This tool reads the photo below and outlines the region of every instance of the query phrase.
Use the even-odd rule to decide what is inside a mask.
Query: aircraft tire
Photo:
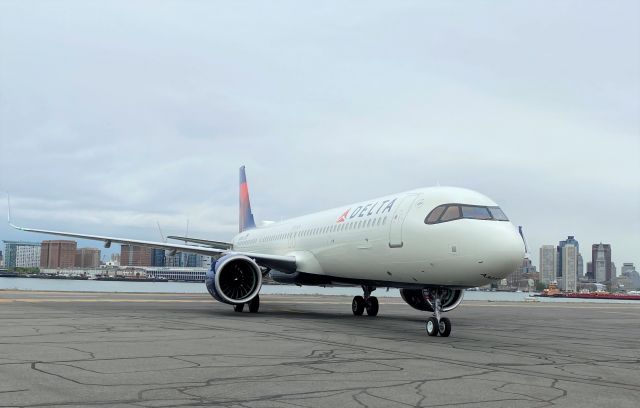
[[[444,317],[440,319],[440,322],[438,326],[438,331],[441,337],[447,337],[450,335],[452,326],[450,319]]]
[[[234,305],[234,311],[239,313],[243,312],[245,304],[236,304],[238,305]]]
[[[355,316],[361,316],[363,313],[365,309],[365,302],[363,297],[361,296],[355,296],[352,301],[352,311]]]
[[[436,318],[432,316],[426,322],[425,327],[428,335],[431,336],[437,336],[439,330],[438,329],[438,322]]]
[[[249,307],[249,312],[252,313],[257,313],[259,309],[260,304],[259,295],[257,295],[248,303]]]
[[[371,317],[377,316],[379,309],[379,303],[377,297],[373,296],[370,296],[365,302],[365,308],[368,316],[373,316]]]

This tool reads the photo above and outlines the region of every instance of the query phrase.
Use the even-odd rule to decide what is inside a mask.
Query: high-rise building
[[[16,268],[38,268],[40,265],[40,257],[41,247],[39,243],[35,245],[21,245],[17,247],[16,252]]]
[[[561,287],[564,291],[571,292],[577,292],[577,273],[578,251],[577,245],[569,244],[565,244],[562,248],[562,266],[563,274],[561,280]]]
[[[51,240],[49,241],[42,241],[41,247],[40,264],[40,268],[72,268],[75,264],[75,258],[77,247],[76,241],[64,240]]]
[[[4,265],[4,260],[2,251],[0,249],[0,267],[3,267]]]
[[[598,283],[610,282],[612,275],[611,250],[610,244],[599,243],[599,244],[592,244],[592,267],[595,281]]]
[[[594,277],[593,264],[590,260],[589,262],[588,260],[587,265],[585,277],[590,281],[594,281],[595,280]]]
[[[32,247],[39,247],[40,243],[33,242],[15,241],[2,241],[5,243],[5,247],[4,256],[5,256],[4,263],[6,268],[12,269],[17,267],[17,256],[18,248],[23,246]]]
[[[554,245],[543,245],[540,249],[540,279],[543,283],[547,284],[557,280],[557,262],[556,260],[557,256],[556,249]]]
[[[563,254],[562,250],[565,245],[572,245],[576,247],[577,253],[579,253],[579,243],[574,236],[568,236],[567,240],[559,241],[557,249],[557,257],[556,262],[557,266],[556,275],[559,278],[563,276],[563,267],[564,263],[563,258]]]
[[[110,257],[110,260],[112,264],[116,266],[120,266],[120,254],[116,253],[112,253]]]
[[[584,269],[583,258],[580,252],[578,252],[577,261],[577,274],[578,278],[582,278],[584,275]]]
[[[621,268],[621,275],[622,275],[636,271],[634,263],[623,263],[622,267]],[[1,256],[1,251],[0,254]]]
[[[120,266],[152,266],[152,250],[151,248],[132,245],[127,245],[123,244],[121,247],[120,262]]]
[[[640,288],[640,274],[636,271],[634,263],[623,263],[623,265],[621,268],[621,277],[625,277],[629,279],[631,283],[630,288],[636,289]]]
[[[100,266],[100,260],[101,250],[97,248],[80,248],[76,250],[75,261],[75,266],[85,268],[94,268]]]

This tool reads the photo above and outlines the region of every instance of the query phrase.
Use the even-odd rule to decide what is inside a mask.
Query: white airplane
[[[379,308],[378,299],[371,293],[379,287],[399,288],[403,300],[415,309],[434,313],[425,323],[428,336],[449,336],[452,322],[441,314],[455,308],[461,303],[465,288],[477,287],[501,280],[514,271],[522,262],[525,253],[524,240],[496,203],[484,195],[468,189],[445,187],[423,188],[364,201],[256,228],[251,209],[244,165],[240,169],[240,231],[230,243],[183,237],[169,237],[187,242],[183,244],[156,242],[18,227],[8,222],[12,227],[25,231],[103,241],[107,248],[113,243],[126,244],[202,254],[218,258],[206,275],[206,286],[213,299],[234,306],[235,311],[241,312],[246,304],[253,314],[259,310],[259,295],[263,277],[268,274],[278,283],[325,286],[338,285],[362,286],[363,296],[353,297],[352,314],[376,316]]]

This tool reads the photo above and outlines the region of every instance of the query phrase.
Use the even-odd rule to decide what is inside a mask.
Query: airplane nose
[[[515,226],[508,222],[490,222],[485,224],[479,232],[476,242],[478,246],[476,253],[480,255],[478,261],[482,266],[486,274],[494,278],[500,279],[504,278],[516,270],[522,263],[525,253],[524,243]]]

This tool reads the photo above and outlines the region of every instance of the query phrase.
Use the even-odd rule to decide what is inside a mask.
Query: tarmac
[[[640,395],[640,304],[466,302],[448,314],[454,324],[450,338],[428,337],[423,326],[428,315],[412,309],[397,298],[382,298],[379,317],[353,316],[350,309],[351,298],[332,296],[263,296],[259,314],[235,313],[231,306],[220,304],[201,294],[131,294],[0,291],[0,407],[190,407],[194,406],[231,407],[533,407],[558,406],[639,407]]]

